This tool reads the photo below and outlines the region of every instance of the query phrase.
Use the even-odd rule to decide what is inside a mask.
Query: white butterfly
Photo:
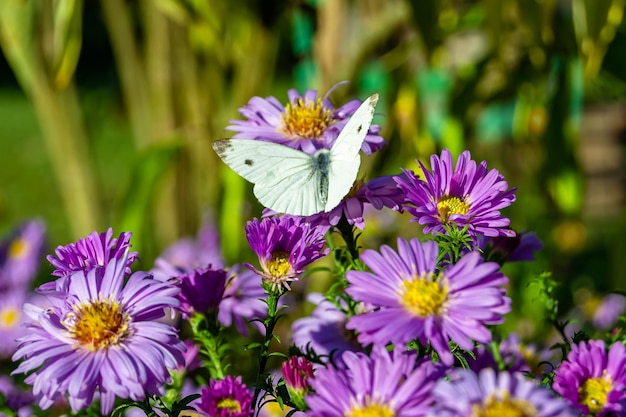
[[[306,216],[334,209],[349,192],[357,176],[360,164],[359,151],[373,119],[375,106],[378,100],[378,94],[374,94],[362,103],[340,133],[331,149],[322,149],[311,155],[287,146],[258,140],[238,139],[227,139],[214,142],[213,148],[223,161],[232,169],[244,178],[254,184],[253,192],[262,205],[277,212],[301,216]]]

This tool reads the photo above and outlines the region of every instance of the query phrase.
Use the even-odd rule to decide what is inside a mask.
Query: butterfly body
[[[322,149],[311,155],[284,145],[259,140],[241,139],[227,139],[214,142],[213,147],[222,160],[232,169],[244,178],[254,184],[254,193],[261,204],[275,211],[295,215],[306,216],[334,209],[349,192],[356,178],[360,164],[359,152],[372,120],[378,95],[376,94],[366,100],[357,110],[343,129],[330,149]]]

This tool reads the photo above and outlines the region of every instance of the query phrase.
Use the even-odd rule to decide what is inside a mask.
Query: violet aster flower
[[[105,232],[101,233],[93,232],[88,236],[77,241],[64,246],[58,246],[55,251],[56,256],[52,255],[47,256],[48,261],[56,268],[51,275],[62,277],[77,271],[88,272],[97,267],[104,267],[113,259],[121,259],[124,255],[127,249],[131,246],[129,242],[132,235],[130,232],[122,232],[118,238],[113,238],[113,231],[111,227]],[[130,266],[137,258],[137,252],[129,252],[127,256],[127,262],[126,273],[131,274]]]
[[[158,279],[165,280],[178,276],[183,273],[190,272],[197,268],[203,268],[209,265],[214,269],[224,268],[224,262],[220,250],[218,233],[213,225],[207,222],[199,231],[196,239],[188,238],[184,238],[179,240],[165,249],[161,255],[155,261],[155,267],[149,272]]]
[[[36,400],[30,391],[25,391],[15,384],[15,381],[7,376],[0,375],[0,392],[4,397],[4,404],[9,410],[13,411],[14,415],[18,417],[28,417],[34,414],[30,406],[34,405]],[[0,416],[6,416],[1,411],[0,412]]]
[[[49,299],[51,307],[45,309],[26,304],[25,310],[33,322],[29,327],[29,335],[19,340],[19,348],[13,356],[14,361],[24,359],[14,373],[31,373],[24,382],[31,384],[42,408],[49,408],[58,397],[67,394],[73,411],[89,407],[98,391],[102,415],[112,411],[116,397],[142,401],[146,395],[164,395],[163,385],[171,379],[167,370],[174,370],[183,363],[184,344],[179,340],[176,329],[155,320],[163,316],[166,308],[176,307],[178,289],[169,283],[156,280],[144,272],[136,272],[124,284],[128,259],[123,255],[120,259],[112,257],[102,273],[95,269],[85,272],[81,270],[67,276],[66,296],[62,298],[57,294]]]
[[[335,362],[341,359],[341,354],[345,351],[361,351],[362,349],[356,341],[356,336],[345,328],[348,319],[345,313],[337,308],[333,303],[325,299],[323,295],[314,293],[308,295],[308,300],[317,306],[310,316],[305,317],[295,320],[292,326],[292,339],[294,344],[302,350],[309,348],[313,350],[317,355],[324,356],[328,356],[332,355]]]
[[[353,225],[362,230],[365,228],[364,215],[366,204],[380,210],[385,207],[398,211],[402,211],[402,204],[405,198],[404,193],[394,180],[394,176],[384,176],[365,182],[358,180],[356,181],[353,188],[338,206],[329,212],[323,212],[306,217],[306,221],[315,225],[336,226],[344,214],[349,224]]]
[[[223,297],[225,291],[227,272],[223,270],[214,270],[207,267],[196,269],[189,273],[179,275],[175,280],[180,290],[178,297],[181,303],[178,309],[187,318],[196,313],[203,313],[217,309]]]
[[[273,292],[283,286],[289,291],[289,282],[298,280],[298,276],[304,272],[304,267],[316,260],[323,257],[329,252],[328,248],[324,249],[327,227],[317,227],[303,221],[296,217],[286,216],[265,218],[260,221],[256,218],[248,222],[245,229],[247,238],[250,246],[257,255],[262,270],[246,265],[263,277],[264,282]]]
[[[315,392],[305,398],[310,409],[306,414],[315,417],[376,416],[417,417],[425,415],[432,400],[431,392],[436,382],[442,375],[442,368],[425,359],[416,364],[416,356],[410,353],[390,352],[381,349],[374,351],[370,357],[363,353],[343,352],[342,361],[346,364],[346,368],[319,368],[310,383]]]
[[[593,313],[592,321],[595,327],[605,330],[611,329],[616,323],[619,317],[623,315],[626,311],[626,296],[616,293],[605,295],[601,300],[599,304]]]
[[[430,412],[428,417],[526,416],[539,417],[573,417],[578,416],[567,404],[563,399],[557,397],[547,388],[541,386],[535,381],[526,379],[522,373],[511,374],[505,371],[498,374],[492,369],[486,367],[478,375],[472,371],[459,369],[453,372],[448,379],[443,379],[439,381],[434,390],[436,404]]]
[[[244,383],[241,382],[241,376],[235,378],[229,375],[221,380],[211,380],[208,387],[203,387],[201,393],[201,397],[196,408],[200,412],[209,417],[248,417],[253,414],[252,405],[252,395]]]
[[[500,271],[498,263],[484,262],[478,252],[466,253],[456,264],[448,266],[439,273],[436,272],[438,253],[437,243],[430,241],[422,244],[417,238],[409,241],[398,238],[398,252],[383,244],[379,252],[367,249],[360,258],[373,272],[349,271],[346,278],[350,285],[346,290],[355,300],[367,303],[378,310],[350,317],[347,328],[358,331],[358,341],[364,345],[373,344],[385,345],[389,343],[404,344],[417,338],[424,345],[430,344],[446,365],[453,364],[453,357],[449,350],[449,341],[453,340],[462,348],[469,351],[474,347],[473,340],[483,343],[491,342],[491,334],[486,325],[503,323],[503,314],[510,312],[510,301],[501,287],[509,281]]]
[[[499,210],[508,206],[515,201],[515,189],[508,189],[508,184],[496,169],[488,170],[485,160],[478,165],[471,158],[469,151],[465,151],[459,156],[454,171],[450,152],[445,148],[439,158],[436,154],[431,156],[432,172],[428,171],[424,165],[418,161],[425,176],[425,181],[420,179],[412,172],[405,170],[406,178],[395,178],[405,193],[409,206],[404,207],[416,218],[412,220],[424,225],[425,233],[446,232],[442,225],[453,222],[460,227],[469,226],[468,230],[472,235],[481,234],[487,236],[514,236],[515,232],[509,229],[510,220],[502,216]]]
[[[288,90],[289,103],[284,106],[274,97],[270,96],[266,98],[256,97],[251,98],[246,106],[239,109],[240,114],[248,120],[231,120],[232,125],[225,129],[237,132],[232,138],[255,139],[282,144],[298,149],[311,154],[322,148],[330,149],[341,131],[345,127],[350,115],[354,113],[361,104],[361,100],[353,100],[336,109],[328,97],[337,85],[320,99],[316,90],[307,90],[303,96],[293,89]],[[364,153],[368,155],[380,149],[385,143],[384,139],[377,134],[381,128],[377,125],[371,125],[361,148]]]
[[[539,239],[534,232],[523,232],[514,234],[516,236],[500,236],[490,237],[480,236],[478,240],[478,245],[486,254],[487,259],[499,262],[530,261],[535,260],[534,253],[542,249],[544,245]]]
[[[23,310],[24,304],[28,303],[42,306],[46,305],[46,298],[21,290],[16,289],[3,293],[0,297],[0,358],[11,357],[18,347],[17,339],[29,334],[29,330],[24,324],[30,321]]]
[[[29,287],[38,272],[44,251],[46,228],[45,224],[39,220],[32,220],[22,224],[5,239],[0,245],[0,291],[6,291],[11,289],[24,288]]]
[[[247,322],[254,319],[264,318],[267,314],[267,306],[262,300],[266,296],[262,286],[262,277],[253,271],[235,266],[230,269],[224,296],[220,303],[218,313],[218,321],[225,326],[235,325],[238,330],[246,338],[249,334],[247,326]],[[265,328],[259,323],[258,328],[263,331]]]
[[[553,389],[565,398],[583,414],[590,414],[598,417],[622,415],[626,415],[626,348],[621,342],[615,342],[607,352],[604,341],[600,340],[590,340],[573,346],[567,357],[556,370],[553,385]]]

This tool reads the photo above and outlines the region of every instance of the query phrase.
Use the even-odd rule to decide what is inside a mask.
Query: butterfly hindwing
[[[378,94],[374,94],[364,101],[352,116],[337,138],[330,151],[330,161],[328,169],[328,176],[329,180],[328,189],[328,199],[325,205],[325,211],[329,211],[336,207],[348,193],[353,185],[356,179],[360,165],[360,157],[359,152],[371,124],[374,114],[376,104],[378,100]]]

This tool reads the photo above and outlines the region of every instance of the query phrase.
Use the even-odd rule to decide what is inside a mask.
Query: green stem
[[[208,360],[207,364],[209,372],[213,379],[224,379],[225,373],[222,365],[221,350],[222,341],[221,338],[221,327],[214,318],[205,316],[201,314],[195,314],[190,320],[195,340],[201,345],[202,351],[206,356]]]
[[[266,329],[264,342],[260,347],[260,351],[258,356],[259,360],[259,371],[253,400],[253,404],[256,410],[258,398],[261,390],[261,377],[265,378],[265,372],[270,355],[270,346],[274,337],[273,333],[276,325],[280,317],[278,314],[278,301],[282,294],[273,292],[268,294],[266,302],[268,307],[268,316],[264,321],[265,329]]]

